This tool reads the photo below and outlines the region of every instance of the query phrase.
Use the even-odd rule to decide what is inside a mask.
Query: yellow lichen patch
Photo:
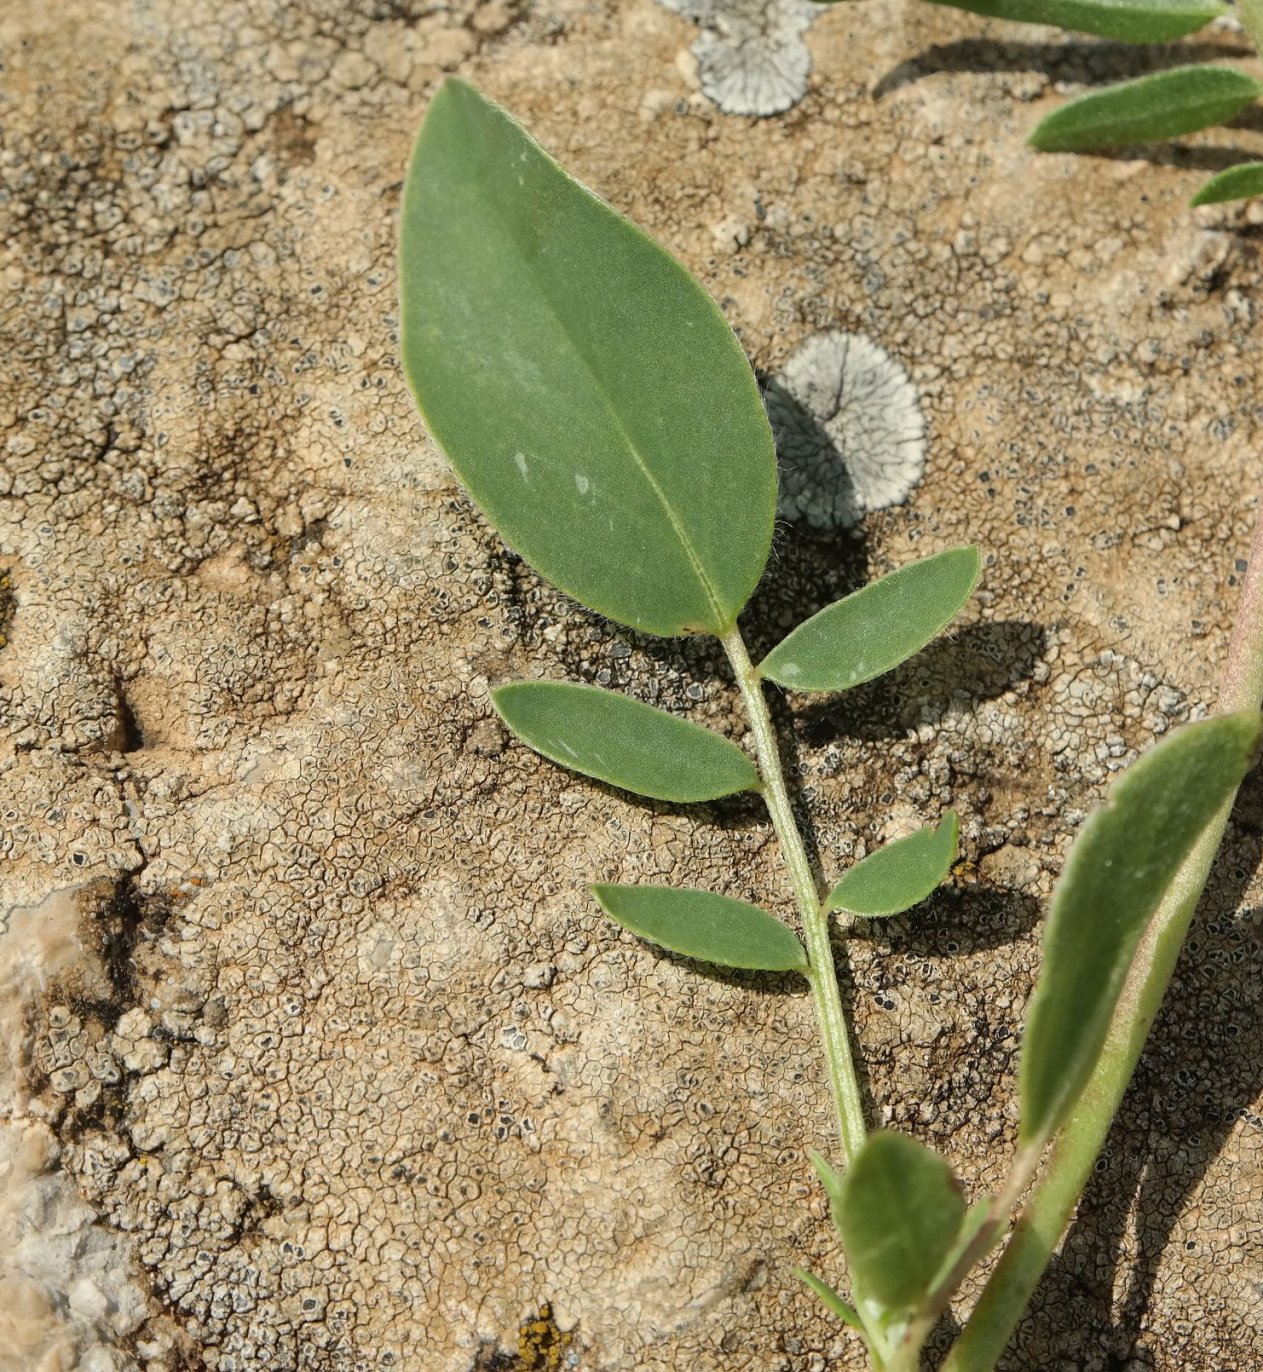
[[[563,1361],[572,1339],[572,1333],[558,1328],[550,1303],[545,1301],[535,1315],[524,1321],[519,1330],[517,1351],[518,1363],[517,1372],[558,1372],[564,1365]]]
[[[978,864],[974,860],[967,858],[960,858],[950,869],[951,876],[955,884],[974,885],[978,884],[979,874]]]

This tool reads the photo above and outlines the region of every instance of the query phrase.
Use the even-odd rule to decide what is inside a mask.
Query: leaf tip
[[[809,1151],[809,1159],[821,1182],[827,1191],[839,1189],[842,1183],[841,1175],[837,1171],[819,1151],[814,1149]]]

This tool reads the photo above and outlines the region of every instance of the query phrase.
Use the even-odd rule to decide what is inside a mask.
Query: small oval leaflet
[[[808,966],[805,951],[797,936],[788,927],[758,907],[743,901],[701,890],[648,885],[640,886],[601,884],[590,888],[608,915],[631,932],[666,949],[702,961],[730,967],[772,971],[803,970]]]
[[[1177,68],[1078,97],[1046,117],[1029,137],[1029,144],[1042,151],[1074,152],[1161,140],[1217,125],[1233,117],[1263,92],[1263,85],[1244,73],[1229,67],[1208,65]]]
[[[955,1245],[967,1212],[965,1198],[944,1158],[906,1135],[884,1129],[870,1135],[842,1181],[837,1207],[837,1224],[857,1288],[891,1310],[905,1310],[918,1305]]]
[[[493,705],[515,736],[545,757],[572,770],[646,797],[675,802],[703,802],[761,786],[755,765],[736,744],[710,730],[613,691],[585,684],[533,681],[508,684],[492,691]]]
[[[762,575],[772,538],[776,475],[771,433],[752,370],[716,304],[666,251],[567,174],[508,114],[453,77],[432,100],[409,166],[401,216],[400,277],[403,366],[426,425],[475,501],[503,537],[538,573],[589,608],[624,624],[659,635],[727,631]]]
[[[1005,20],[1051,25],[1130,43],[1171,42],[1197,30],[1225,12],[1225,7],[1211,0],[931,0],[935,3]]]
[[[937,827],[927,827],[909,836],[892,842],[876,850],[846,872],[827,897],[826,910],[843,911],[866,918],[876,918],[900,914],[925,900],[945,878],[956,856],[959,822],[955,812],[948,811]]]
[[[759,674],[792,690],[835,691],[848,689],[892,669],[922,649],[947,626],[968,600],[980,576],[981,560],[977,547],[950,549],[905,566],[820,611],[789,634],[759,665]]]
[[[1227,168],[1210,179],[1189,202],[1193,207],[1255,196],[1263,193],[1263,162],[1248,162]]]
[[[1138,942],[1182,862],[1220,806],[1231,798],[1250,765],[1260,734],[1261,716],[1253,713],[1216,718],[1181,728],[1135,762],[1112,788],[1105,806],[1091,814],[1073,845],[1056,888],[1044,935],[1044,964],[1028,1012],[1020,1062],[1021,1144],[1037,1144],[1048,1138],[1066,1118],[1094,1069]]]

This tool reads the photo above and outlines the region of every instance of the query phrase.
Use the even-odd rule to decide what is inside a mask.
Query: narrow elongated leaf
[[[945,551],[906,566],[825,608],[790,633],[759,665],[760,674],[793,690],[834,691],[847,689],[886,672],[919,651],[948,625],[967,601],[977,583],[981,566],[978,548],[970,546]]]
[[[416,144],[404,192],[400,252],[403,365],[423,417],[469,492],[501,534],[540,574],[594,611],[662,636],[729,629],[759,579],[769,551],[775,508],[775,460],[771,434],[751,368],[718,308],[689,274],[656,243],[565,173],[507,113],[455,78],[434,97]]]
[[[836,1228],[840,1223],[840,1205],[843,1192],[843,1176],[819,1152],[811,1151],[810,1159],[829,1200],[831,1217]]]
[[[1029,137],[1029,143],[1039,150],[1071,152],[1149,142],[1173,137],[1222,123],[1232,117],[1263,93],[1263,86],[1245,73],[1227,67],[1207,65],[1176,68],[1075,98],[1045,118]]]
[[[496,710],[516,736],[545,757],[568,768],[644,796],[681,803],[709,800],[761,786],[757,768],[737,745],[710,730],[614,692],[590,685],[539,681],[510,683],[491,692]]]
[[[761,970],[803,970],[807,965],[805,951],[797,936],[786,925],[753,904],[705,891],[664,886],[592,885],[591,890],[608,915],[631,932],[673,952],[718,965]]]
[[[917,1305],[954,1247],[965,1216],[966,1200],[943,1157],[905,1135],[890,1131],[879,1131],[869,1136],[843,1181],[839,1207],[839,1230],[857,1287],[890,1309],[906,1309]]]
[[[1195,31],[1225,12],[1225,7],[1210,0],[931,0],[936,3],[991,17],[1013,21],[1045,24],[1131,43],[1171,42]]]
[[[864,1332],[863,1324],[854,1308],[841,1297],[833,1288],[807,1269],[800,1267],[794,1267],[794,1274],[814,1292],[828,1309],[845,1323],[859,1331]]]
[[[1245,198],[1263,194],[1263,162],[1249,162],[1230,167],[1210,179],[1189,202],[1193,207]]]
[[[1040,1143],[1066,1119],[1094,1067],[1138,941],[1183,860],[1219,807],[1232,795],[1250,764],[1260,734],[1260,715],[1250,714],[1217,718],[1182,728],[1139,759],[1112,788],[1106,805],[1087,820],[1073,846],[1055,893],[1045,932],[1043,969],[1029,1008],[1020,1066],[1021,1142]]]
[[[956,857],[959,823],[956,813],[949,810],[937,827],[927,827],[907,837],[883,846],[850,869],[828,894],[826,908],[830,911],[842,911],[868,918],[897,915],[920,903],[944,880]]]

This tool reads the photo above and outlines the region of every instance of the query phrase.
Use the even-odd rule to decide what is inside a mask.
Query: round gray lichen
[[[692,47],[702,91],[725,113],[752,116],[767,116],[789,110],[806,94],[811,57],[802,37],[819,10],[810,0],[661,0],[668,7],[701,26],[702,33]]]
[[[844,528],[856,525],[865,514],[903,502],[921,478],[925,466],[926,434],[917,389],[902,366],[874,341],[862,335],[835,330],[816,335],[802,344],[766,388],[765,398],[781,464],[778,515],[819,528]]]

